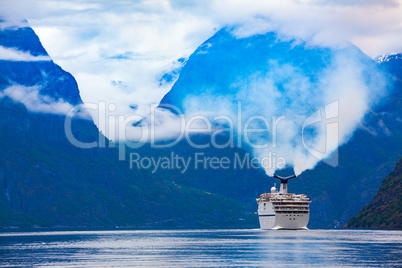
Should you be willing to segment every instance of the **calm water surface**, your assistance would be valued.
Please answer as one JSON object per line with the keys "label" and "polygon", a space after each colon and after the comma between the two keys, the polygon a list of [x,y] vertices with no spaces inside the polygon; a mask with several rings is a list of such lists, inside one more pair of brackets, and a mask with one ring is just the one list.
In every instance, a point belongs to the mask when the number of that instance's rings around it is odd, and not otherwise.
{"label": "calm water surface", "polygon": [[199,230],[159,231],[97,231],[6,233],[0,233],[0,266],[43,267],[130,267],[134,266],[147,267],[157,266],[162,267],[183,266],[188,267],[213,267],[220,266],[229,267],[349,267],[402,267],[402,231],[344,230],[275,231],[247,230]]}

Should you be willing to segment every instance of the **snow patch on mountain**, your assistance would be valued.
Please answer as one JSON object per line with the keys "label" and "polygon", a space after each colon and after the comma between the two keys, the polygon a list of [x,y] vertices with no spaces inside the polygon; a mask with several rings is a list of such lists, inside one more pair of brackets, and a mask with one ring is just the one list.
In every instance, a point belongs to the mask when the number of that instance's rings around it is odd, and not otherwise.
{"label": "snow patch on mountain", "polygon": [[402,59],[402,54],[400,53],[394,53],[390,54],[384,54],[373,58],[375,61],[379,63],[388,62],[391,60]]}

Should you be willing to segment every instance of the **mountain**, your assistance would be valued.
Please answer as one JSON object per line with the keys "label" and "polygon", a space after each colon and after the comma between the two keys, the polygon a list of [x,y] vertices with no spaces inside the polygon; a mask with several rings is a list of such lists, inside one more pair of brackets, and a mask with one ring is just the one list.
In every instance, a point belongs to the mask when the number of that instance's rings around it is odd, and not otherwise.
{"label": "mountain", "polygon": [[402,159],[400,159],[395,168],[382,182],[380,188],[372,201],[367,205],[363,207],[359,213],[347,222],[346,227],[357,228],[377,228],[398,229],[402,229]]}
{"label": "mountain", "polygon": [[[359,213],[348,221],[346,226],[356,228],[402,228],[402,219],[400,213],[401,209],[401,171],[402,165],[400,160],[393,171],[384,179],[377,193],[372,201],[361,209]],[[396,54],[388,55],[384,55],[376,59],[378,63],[392,74],[395,81],[395,91],[389,99],[387,105],[384,105],[381,115],[385,121],[384,121],[389,127],[396,123],[396,126],[392,127],[400,129],[402,109],[402,56],[401,52]],[[396,114],[400,116],[395,118],[391,114]],[[397,151],[401,149],[396,146]]]}
{"label": "mountain", "polygon": [[[267,177],[261,168],[196,168],[194,161],[195,154],[199,153],[207,157],[227,157],[231,162],[237,156],[243,159],[249,153],[243,148],[216,148],[196,149],[184,139],[172,148],[156,149],[147,144],[137,149],[132,149],[127,153],[137,153],[144,157],[169,157],[171,153],[192,159],[193,163],[186,172],[176,169],[161,169],[154,173],[150,170],[136,168],[130,169],[128,161],[118,161],[118,150],[98,130],[91,120],[75,117],[72,122],[74,135],[79,141],[88,142],[105,140],[105,148],[84,149],[73,146],[66,137],[64,126],[66,109],[81,103],[78,87],[73,77],[51,61],[33,30],[29,27],[1,29],[0,46],[29,54],[30,61],[0,60],[0,187],[0,226],[55,226],[112,228],[116,226],[142,228],[193,228],[258,227],[255,198],[271,187],[275,180]],[[335,169],[321,162],[314,170],[307,171],[289,184],[290,192],[305,193],[312,199],[310,228],[330,228],[342,226],[366,204],[373,198],[385,176],[393,169],[394,159],[401,157],[401,77],[395,70],[402,66],[399,57],[378,65],[390,72],[396,84],[394,91],[370,112],[350,140],[339,149],[340,163]],[[210,69],[219,59],[205,59],[214,43],[222,43],[220,49],[230,51],[231,58],[225,59],[223,68],[242,68],[241,64],[235,64],[236,57],[247,62],[245,68],[252,72],[264,64],[260,50],[251,50],[253,42],[262,48],[274,40],[274,35],[260,36],[233,40],[221,30],[196,50],[185,63],[174,86],[161,103],[175,103],[185,109],[182,101],[189,94],[198,97],[206,90],[219,92],[219,96],[233,96],[235,91],[224,91],[225,85],[234,79],[238,70],[218,70],[217,75]],[[332,57],[328,50],[311,48],[307,58],[301,57],[302,49],[291,53],[283,53],[288,60],[305,66],[313,83],[316,76],[313,66],[321,66]],[[199,134],[191,137],[194,142],[204,145],[211,137]],[[239,46],[249,48],[246,56],[235,53]],[[175,78],[178,73],[165,75],[161,82]],[[280,44],[279,51],[289,48],[289,44]],[[277,52],[265,56],[265,59],[277,57]],[[219,136],[222,145],[227,137]],[[197,83],[206,86],[201,90],[197,87]],[[372,64],[371,60],[359,54]],[[220,84],[213,87],[218,80]]]}
{"label": "mountain", "polygon": [[[402,64],[400,57],[394,57],[391,61],[377,63],[354,47],[348,47],[346,51],[372,68],[380,68],[389,73],[392,82],[388,85],[394,89],[378,103],[365,117],[348,142],[339,148],[339,166],[333,167],[321,162],[312,170],[305,171],[296,180],[292,180],[289,186],[292,192],[307,194],[312,199],[310,228],[334,228],[341,227],[366,204],[371,200],[379,188],[382,179],[392,170],[394,159],[401,157],[402,147],[401,121],[402,115],[401,95],[402,91],[400,68]],[[334,54],[345,52],[312,47],[302,42],[296,43],[288,40],[280,41],[274,33],[243,38],[235,38],[224,28],[202,44],[189,58],[174,86],[162,99],[160,107],[176,106],[184,113],[193,113],[198,110],[219,111],[227,99],[230,104],[238,100],[249,101],[239,94],[240,81],[249,79],[252,73],[263,74],[268,73],[275,64],[286,66],[300,66],[312,84],[316,81],[320,71],[334,59]],[[192,171],[191,178],[180,176],[175,180],[182,184],[218,194],[229,196],[255,207],[255,197],[271,187],[277,181],[266,176],[262,170],[251,169],[247,170],[232,169],[228,170],[207,169]],[[246,153],[243,148],[227,148],[221,149],[209,148],[201,151],[212,156],[228,156],[232,163],[236,153],[242,158]],[[184,143],[170,150],[194,155],[194,149]],[[290,79],[286,77],[286,72],[289,68],[285,69],[285,74],[278,74],[284,78],[277,79],[277,86],[283,91]],[[201,137],[198,144],[204,144],[208,137]],[[256,88],[262,92],[265,88]],[[255,115],[260,111],[255,109]],[[287,170],[287,174],[293,171]]]}
{"label": "mountain", "polygon": [[[273,32],[246,37],[238,37],[234,35],[235,28],[223,28],[197,48],[189,58],[178,79],[171,89],[160,102],[160,106],[173,105],[186,114],[204,110],[221,112],[222,106],[239,101],[245,106],[258,104],[255,98],[264,98],[267,107],[282,112],[287,107],[297,106],[300,110],[315,103],[310,101],[316,96],[324,93],[319,89],[327,86],[322,81],[328,70],[337,68],[339,57],[355,59],[361,63],[360,68],[364,69],[364,80],[369,86],[378,77],[375,73],[375,62],[353,45],[338,49],[313,46],[299,39],[284,38]],[[253,114],[259,114],[258,108],[256,106]],[[214,100],[221,101],[220,105],[215,105]],[[274,100],[278,103],[271,103],[270,99]],[[273,86],[278,92],[271,90]],[[279,103],[284,107],[277,107]],[[271,94],[269,98],[263,97]]]}
{"label": "mountain", "polygon": [[[11,58],[0,60],[0,175],[0,226],[6,228],[14,226],[19,227],[45,226],[66,227],[89,227],[110,228],[119,227],[158,228],[185,227],[190,228],[256,226],[256,216],[249,213],[251,209],[235,199],[176,184],[165,175],[155,175],[149,170],[130,169],[128,163],[118,160],[118,152],[114,145],[101,135],[93,122],[85,117],[73,117],[72,122],[72,131],[75,138],[83,142],[94,142],[105,141],[105,148],[98,147],[87,149],[75,147],[67,139],[64,126],[67,109],[82,103],[77,84],[74,78],[51,60],[31,27],[16,27],[3,28],[0,32],[0,48],[9,53]],[[24,55],[23,59],[11,55]]]}
{"label": "mountain", "polygon": [[402,67],[399,63],[402,59],[402,54],[400,53],[396,53],[388,55],[383,55],[376,58],[375,59],[378,63],[385,67],[389,72],[393,74],[397,77],[402,77]]}
{"label": "mountain", "polygon": [[[22,61],[12,61],[2,60],[0,67],[1,78],[0,85],[3,89],[14,83],[28,87],[40,84],[40,94],[44,96],[49,96],[55,101],[61,99],[73,105],[76,105],[82,102],[77,89],[77,83],[71,74],[63,71],[61,67],[53,63],[49,57],[49,60],[31,62],[29,63]],[[5,29],[0,32],[0,44],[3,48],[14,49],[24,53],[28,53],[34,57],[48,57],[47,53],[41,44],[38,38],[31,27],[26,27],[15,29]]]}

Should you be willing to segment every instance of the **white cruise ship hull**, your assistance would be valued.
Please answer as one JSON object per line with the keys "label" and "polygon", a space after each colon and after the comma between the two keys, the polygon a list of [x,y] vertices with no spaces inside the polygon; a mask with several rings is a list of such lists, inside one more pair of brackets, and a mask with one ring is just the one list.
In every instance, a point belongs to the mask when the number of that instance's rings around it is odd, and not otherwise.
{"label": "white cruise ship hull", "polygon": [[259,198],[256,199],[258,206],[258,211],[260,226],[261,229],[290,229],[294,230],[301,229],[307,229],[307,225],[309,221],[309,204],[311,201],[306,195],[300,194],[288,193],[287,188],[287,184],[288,180],[295,178],[295,175],[285,178],[274,175],[274,177],[281,180],[280,190],[278,193],[276,186],[272,187],[270,193],[261,194]]}
{"label": "white cruise ship hull", "polygon": [[281,229],[303,229],[308,230],[307,225],[309,221],[309,214],[271,214],[269,215],[259,215],[259,218],[260,228],[265,230],[272,229],[276,230]]}
{"label": "white cruise ship hull", "polygon": [[272,193],[270,194],[262,194],[260,198],[257,199],[259,220],[261,229],[306,229],[309,222],[309,202],[312,202],[304,195]]}

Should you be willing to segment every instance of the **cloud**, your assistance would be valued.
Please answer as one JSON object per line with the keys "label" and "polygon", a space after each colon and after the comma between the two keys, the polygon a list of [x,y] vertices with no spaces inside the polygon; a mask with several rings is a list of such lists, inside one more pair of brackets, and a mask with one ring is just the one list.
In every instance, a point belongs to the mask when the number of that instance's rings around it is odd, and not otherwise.
{"label": "cloud", "polygon": [[327,5],[344,6],[368,6],[372,5],[391,6],[396,6],[398,5],[398,1],[392,0],[313,0],[309,2],[311,2],[323,5]]}
{"label": "cloud", "polygon": [[[258,29],[258,33],[264,33],[268,31],[276,31],[285,35],[297,37],[311,43],[327,46],[334,45],[340,45],[351,41],[372,57],[381,54],[402,51],[402,46],[396,39],[385,35],[389,33],[398,36],[400,42],[402,32],[400,15],[402,11],[400,1],[350,1],[346,2],[330,1],[275,1],[233,1],[226,6],[226,2],[218,1],[212,6],[217,18],[224,24],[244,24],[243,37],[254,34]],[[372,42],[365,41],[364,38],[370,38]]]}
{"label": "cloud", "polygon": [[33,112],[43,113],[58,114],[67,114],[73,107],[72,105],[62,99],[55,101],[48,96],[40,95],[38,86],[28,87],[20,85],[13,85],[9,87],[0,92],[0,98],[7,97],[11,98],[15,102],[22,103],[29,110]]}
{"label": "cloud", "polygon": [[[246,146],[260,159],[274,155],[276,159],[285,159],[287,164],[293,167],[296,175],[307,169],[312,169],[320,161],[325,159],[326,163],[334,166],[338,164],[337,157],[329,158],[337,150],[338,146],[347,142],[368,111],[372,107],[389,92],[388,80],[386,75],[378,69],[377,65],[357,49],[351,46],[338,50],[318,49],[299,42],[292,41],[288,43],[277,39],[268,44],[275,44],[277,54],[273,56],[271,51],[262,45],[253,47],[252,40],[258,40],[254,44],[261,44],[264,39],[252,38],[242,40],[237,49],[233,48],[226,56],[221,48],[230,46],[234,41],[221,34],[211,46],[210,55],[200,56],[192,62],[193,66],[186,74],[184,81],[206,81],[191,86],[186,95],[186,83],[177,84],[176,95],[183,94],[176,103],[180,104],[182,97],[185,114],[203,114],[210,118],[224,114],[229,116],[236,125],[236,134],[241,135]],[[198,74],[194,66],[211,66],[207,73],[212,75],[213,80]],[[274,165],[264,167],[268,175],[272,176],[279,167]],[[231,61],[232,57],[231,53],[236,53],[236,59],[249,58],[243,61]],[[254,129],[264,130],[250,134],[246,129]],[[299,52],[294,60],[292,49]],[[219,49],[213,51],[214,45],[219,42]],[[220,63],[226,61],[231,62],[225,66]],[[259,57],[255,50],[264,53]],[[211,90],[202,90],[208,86]],[[263,56],[268,54],[272,57]],[[240,101],[241,107],[237,106]]]}
{"label": "cloud", "polygon": [[32,55],[28,52],[21,51],[15,48],[9,48],[1,46],[0,47],[0,60],[13,61],[25,62],[42,61],[51,61],[51,58],[48,56],[34,56]]}
{"label": "cloud", "polygon": [[6,17],[2,17],[0,12],[0,29],[1,31],[6,30],[15,30],[19,28],[28,27],[30,26],[26,20],[21,20],[20,18],[16,19],[7,19],[6,21],[2,20]]}
{"label": "cloud", "polygon": [[[97,103],[104,100],[107,104],[115,104],[117,108],[113,111],[106,111],[107,115],[121,115],[128,116],[134,113],[148,118],[151,104],[157,104],[170,89],[176,79],[161,84],[161,79],[165,73],[171,73],[178,68],[177,59],[189,57],[197,47],[222,27],[229,25],[238,25],[237,36],[243,37],[255,34],[262,34],[268,31],[276,31],[284,36],[297,37],[318,46],[342,46],[351,41],[372,57],[382,54],[402,51],[402,36],[401,1],[383,0],[330,1],[318,0],[257,0],[253,1],[239,0],[208,0],[202,1],[164,0],[157,1],[145,0],[134,1],[128,0],[115,1],[87,0],[54,1],[50,0],[2,0],[0,10],[1,16],[16,21],[20,18],[28,19],[52,59],[63,68],[73,74],[78,83],[82,99],[88,103]],[[93,111],[93,116],[97,124],[98,111]],[[107,126],[97,125],[106,134]],[[135,111],[130,106],[138,107]]]}

